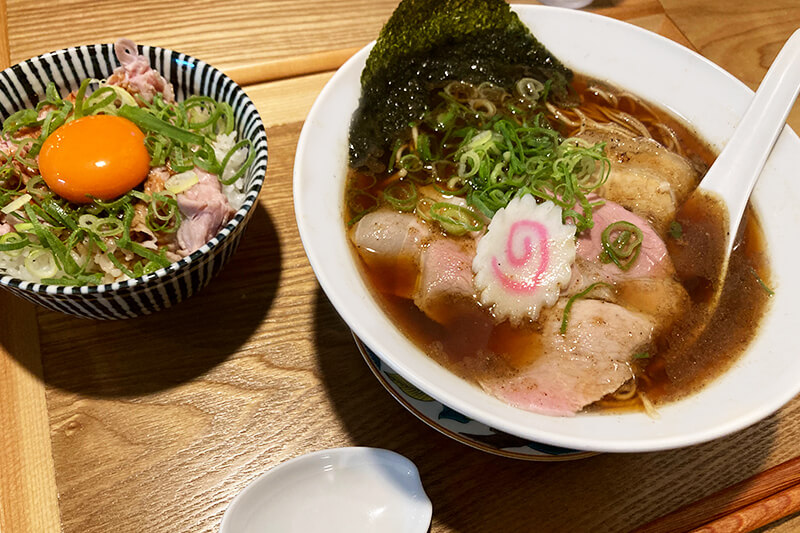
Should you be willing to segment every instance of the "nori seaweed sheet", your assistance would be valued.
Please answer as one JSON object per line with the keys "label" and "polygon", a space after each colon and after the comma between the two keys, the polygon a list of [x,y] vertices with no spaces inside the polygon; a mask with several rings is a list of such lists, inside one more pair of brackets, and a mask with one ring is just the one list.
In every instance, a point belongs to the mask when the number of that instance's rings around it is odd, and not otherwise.
{"label": "nori seaweed sheet", "polygon": [[350,162],[353,167],[371,167],[391,149],[390,144],[397,134],[422,117],[429,107],[429,93],[453,80],[474,83],[489,81],[507,88],[521,78],[530,77],[551,83],[550,97],[557,101],[567,101],[572,73],[535,38],[503,0],[403,0],[383,28],[361,75],[362,91],[359,106],[352,119],[350,131]]}

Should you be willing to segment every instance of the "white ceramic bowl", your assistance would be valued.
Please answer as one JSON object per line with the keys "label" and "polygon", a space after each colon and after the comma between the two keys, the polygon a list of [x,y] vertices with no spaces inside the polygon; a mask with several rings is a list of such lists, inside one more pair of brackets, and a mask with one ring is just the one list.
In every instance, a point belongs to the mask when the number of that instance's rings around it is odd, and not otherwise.
{"label": "white ceramic bowl", "polygon": [[[800,140],[788,127],[783,131],[754,191],[753,201],[765,229],[776,293],[761,328],[744,356],[726,373],[698,393],[660,408],[661,419],[654,420],[642,413],[608,414],[583,414],[569,418],[543,416],[510,407],[438,365],[403,336],[382,311],[362,279],[347,240],[343,218],[344,184],[348,155],[348,128],[360,94],[359,76],[369,52],[369,46],[350,59],[329,82],[311,110],[300,137],[295,165],[294,188],[296,217],[306,251],[324,292],[353,331],[397,372],[438,401],[478,421],[511,434],[547,444],[583,450],[617,452],[637,452],[674,448],[703,442],[737,431],[773,413],[800,391],[800,363],[789,334],[798,327],[797,301],[800,297],[800,281],[795,267],[800,259],[795,231],[800,225],[800,184],[796,169],[800,167]],[[612,83],[660,105],[690,125],[717,150],[723,147],[754,94],[743,83],[707,60],[670,40],[625,23],[593,14],[539,6],[513,6],[525,24],[550,51],[575,71]]]}
{"label": "white ceramic bowl", "polygon": [[230,504],[223,517],[220,533],[257,533],[268,531],[288,533],[332,532],[361,533],[424,533],[428,530],[432,514],[432,505],[423,489],[416,466],[408,459],[392,451],[374,448],[352,447],[319,451],[298,457],[277,466],[259,477],[246,487]]}

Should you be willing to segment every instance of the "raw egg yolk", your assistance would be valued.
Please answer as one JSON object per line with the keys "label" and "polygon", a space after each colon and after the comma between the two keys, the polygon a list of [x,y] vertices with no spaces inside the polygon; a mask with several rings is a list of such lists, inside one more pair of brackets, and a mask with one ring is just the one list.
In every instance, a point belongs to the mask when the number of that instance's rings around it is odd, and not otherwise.
{"label": "raw egg yolk", "polygon": [[93,197],[103,200],[112,200],[130,191],[144,180],[150,170],[150,157],[144,143],[144,134],[132,121],[121,117],[106,115],[97,115],[76,119],[56,129],[43,143],[39,156],[39,169],[42,177],[52,191],[64,198],[75,203],[90,203]]}

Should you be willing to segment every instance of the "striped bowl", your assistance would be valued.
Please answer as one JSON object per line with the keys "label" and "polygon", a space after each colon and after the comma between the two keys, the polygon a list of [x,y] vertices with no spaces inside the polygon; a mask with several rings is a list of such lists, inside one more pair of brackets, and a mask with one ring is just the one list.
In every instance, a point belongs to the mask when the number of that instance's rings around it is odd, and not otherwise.
{"label": "striped bowl", "polygon": [[[209,96],[232,105],[239,137],[252,140],[255,158],[245,177],[246,193],[244,202],[226,226],[213,238],[193,254],[151,274],[122,282],[93,286],[61,286],[27,282],[8,276],[0,276],[0,285],[21,297],[50,309],[87,318],[102,319],[130,318],[164,309],[187,298],[201,289],[218,273],[236,249],[245,227],[250,218],[264,180],[267,164],[267,140],[264,125],[254,104],[239,86],[219,70],[196,58],[158,47],[139,46],[139,52],[149,59],[150,65],[172,83],[178,100],[194,94]],[[45,92],[46,85],[51,81],[55,83],[62,95],[78,89],[81,79],[89,78],[106,79],[118,65],[112,44],[99,44],[70,48],[49,53],[27,60],[0,72],[0,114],[4,119],[17,110],[34,105]]]}

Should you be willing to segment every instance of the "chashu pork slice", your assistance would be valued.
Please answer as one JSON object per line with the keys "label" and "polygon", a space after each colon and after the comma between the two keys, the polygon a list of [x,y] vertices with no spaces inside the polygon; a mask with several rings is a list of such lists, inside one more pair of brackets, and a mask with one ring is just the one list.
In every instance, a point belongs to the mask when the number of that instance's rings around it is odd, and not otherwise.
{"label": "chashu pork slice", "polygon": [[221,185],[217,176],[195,167],[194,171],[198,176],[199,181],[187,190],[177,195],[177,203],[184,219],[177,233],[177,240],[179,247],[178,254],[183,257],[189,255],[201,247],[218,233],[231,217],[235,211],[222,191]]}
{"label": "chashu pork slice", "polygon": [[387,209],[379,209],[364,216],[351,228],[349,236],[360,256],[367,265],[375,271],[381,271],[385,274],[376,281],[380,290],[405,298],[413,298],[419,272],[419,262],[424,243],[430,236],[430,231],[425,223],[412,213],[402,213]]}
{"label": "chashu pork slice", "polygon": [[489,393],[512,406],[538,413],[556,416],[571,416],[616,390],[633,376],[630,364],[634,355],[641,351],[651,342],[656,320],[648,315],[632,311],[613,303],[590,299],[576,300],[572,306],[565,335],[559,332],[565,304],[563,300],[557,306],[542,316],[542,329],[529,344],[529,349],[534,351],[516,371],[514,375],[481,380],[481,386]]}
{"label": "chashu pork slice", "polygon": [[699,175],[688,159],[668,150],[652,139],[637,137],[631,137],[595,130],[587,130],[578,136],[592,144],[602,142],[606,143],[606,152],[611,164],[611,171],[608,180],[596,192],[601,196],[619,204],[648,220],[661,235],[665,235],[678,207],[683,203],[699,181]]}
{"label": "chashu pork slice", "polygon": [[441,324],[449,324],[472,312],[476,305],[476,296],[473,280],[472,263],[475,256],[475,241],[469,238],[451,239],[441,237],[432,240],[420,254],[420,274],[413,297],[415,303],[428,317]]}

